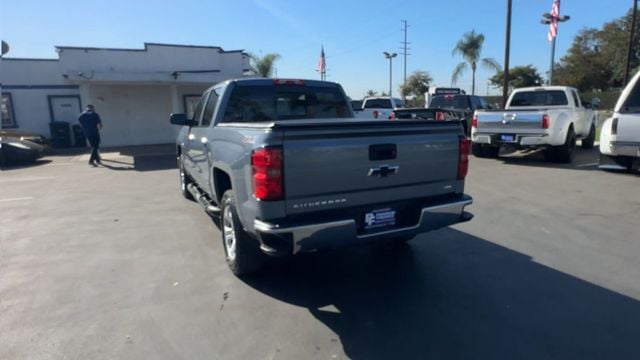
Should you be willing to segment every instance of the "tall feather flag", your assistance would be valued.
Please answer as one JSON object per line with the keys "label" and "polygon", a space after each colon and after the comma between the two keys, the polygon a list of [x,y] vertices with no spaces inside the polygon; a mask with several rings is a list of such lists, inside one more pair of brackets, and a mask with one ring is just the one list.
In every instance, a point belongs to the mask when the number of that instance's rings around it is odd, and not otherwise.
{"label": "tall feather flag", "polygon": [[553,41],[553,39],[557,36],[558,32],[558,21],[560,10],[560,0],[554,0],[552,7],[551,14],[550,25],[548,33],[548,41]]}
{"label": "tall feather flag", "polygon": [[326,72],[326,60],[325,55],[324,48],[322,45],[320,57],[317,65],[316,71],[320,72],[323,77]]}

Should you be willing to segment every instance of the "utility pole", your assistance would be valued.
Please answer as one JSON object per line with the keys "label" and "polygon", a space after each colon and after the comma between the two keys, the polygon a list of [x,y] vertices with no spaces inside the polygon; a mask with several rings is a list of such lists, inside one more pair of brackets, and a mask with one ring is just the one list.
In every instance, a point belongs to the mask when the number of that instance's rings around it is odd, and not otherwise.
{"label": "utility pole", "polygon": [[397,56],[397,53],[390,53],[385,51],[383,53],[385,57],[385,58],[389,60],[389,97],[392,97],[392,62],[393,58]]}
{"label": "utility pole", "polygon": [[506,106],[507,96],[508,98],[509,70],[510,44],[511,26],[511,20],[512,0],[507,0],[506,28],[505,45],[504,66],[505,66],[503,74],[504,75],[503,84],[502,105],[503,109]]}
{"label": "utility pole", "polygon": [[[406,86],[407,80],[407,56],[410,55],[408,52],[411,48],[407,46],[411,44],[407,40],[407,33],[409,25],[408,24],[406,20],[402,20],[403,25],[403,29],[400,30],[404,32],[404,39],[401,43],[403,46],[401,54],[404,58],[404,77],[403,86]],[[403,100],[405,100],[405,97],[403,93]]]}
{"label": "utility pole", "polygon": [[634,46],[634,39],[636,26],[637,8],[637,0],[633,0],[633,8],[632,21],[629,38],[627,59],[625,71],[624,84],[622,85],[626,86],[628,84],[629,78],[630,69],[633,55]]}

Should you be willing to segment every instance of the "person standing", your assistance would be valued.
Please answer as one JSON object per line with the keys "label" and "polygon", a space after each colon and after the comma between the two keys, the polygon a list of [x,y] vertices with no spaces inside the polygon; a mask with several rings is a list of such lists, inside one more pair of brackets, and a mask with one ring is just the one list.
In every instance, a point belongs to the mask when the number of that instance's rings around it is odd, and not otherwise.
{"label": "person standing", "polygon": [[89,104],[86,107],[85,111],[79,116],[78,120],[83,129],[85,135],[92,149],[89,165],[97,168],[97,164],[101,164],[101,159],[99,154],[100,136],[100,131],[102,128],[102,123],[99,115],[96,113],[93,105]]}

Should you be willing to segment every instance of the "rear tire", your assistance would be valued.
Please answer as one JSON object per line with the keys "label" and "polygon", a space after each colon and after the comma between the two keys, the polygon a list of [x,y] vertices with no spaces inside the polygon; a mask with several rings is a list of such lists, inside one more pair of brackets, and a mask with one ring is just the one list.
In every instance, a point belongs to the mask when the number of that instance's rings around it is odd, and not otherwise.
{"label": "rear tire", "polygon": [[543,153],[544,155],[544,159],[549,162],[556,162],[556,155],[555,148],[553,147],[549,147],[545,148]]}
{"label": "rear tire", "polygon": [[3,150],[0,147],[0,167],[4,167],[7,162],[7,159],[5,155]]}
{"label": "rear tire", "polygon": [[193,182],[189,176],[186,172],[184,168],[183,156],[179,155],[177,159],[178,164],[179,176],[180,185],[181,189],[181,193],[184,198],[193,201],[194,197],[188,189],[188,186]]}
{"label": "rear tire", "polygon": [[482,150],[484,157],[493,158],[499,157],[498,156],[500,150],[500,147],[493,146],[489,145],[482,145]]}
{"label": "rear tire", "polygon": [[568,131],[566,139],[564,144],[555,148],[555,157],[557,162],[565,163],[569,163],[573,161],[573,156],[576,144],[576,136],[572,126]]}
{"label": "rear tire", "polygon": [[221,213],[222,237],[227,263],[231,271],[237,276],[249,274],[258,270],[264,265],[266,255],[258,248],[258,242],[249,236],[244,230],[238,216],[235,196],[232,190],[229,190],[224,193],[221,203]]}
{"label": "rear tire", "polygon": [[484,157],[484,155],[482,149],[482,144],[472,143],[471,147],[472,153],[475,157]]}
{"label": "rear tire", "polygon": [[582,139],[582,144],[581,144],[583,149],[592,149],[594,146],[595,141],[596,129],[594,124],[592,124],[590,128],[590,131],[588,135],[585,139]]}

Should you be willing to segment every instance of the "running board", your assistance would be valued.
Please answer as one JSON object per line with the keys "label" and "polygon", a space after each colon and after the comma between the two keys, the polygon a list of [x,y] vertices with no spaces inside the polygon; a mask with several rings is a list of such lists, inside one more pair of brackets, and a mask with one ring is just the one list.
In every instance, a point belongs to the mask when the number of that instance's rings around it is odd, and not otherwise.
{"label": "running board", "polygon": [[211,203],[204,194],[202,194],[198,188],[193,184],[189,184],[187,187],[188,190],[194,198],[204,209],[209,215],[216,216],[220,216],[220,208]]}

